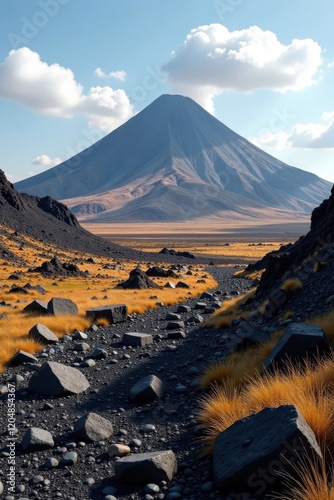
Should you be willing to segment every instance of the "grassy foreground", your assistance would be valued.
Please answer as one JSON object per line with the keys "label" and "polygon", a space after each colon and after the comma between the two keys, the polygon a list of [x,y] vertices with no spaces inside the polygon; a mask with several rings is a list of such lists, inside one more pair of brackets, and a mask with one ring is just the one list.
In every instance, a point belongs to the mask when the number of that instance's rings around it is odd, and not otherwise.
{"label": "grassy foreground", "polygon": [[[263,373],[262,364],[282,334],[282,330],[273,333],[267,343],[232,354],[222,362],[217,362],[205,370],[199,381],[201,388],[207,391],[200,401],[198,416],[199,421],[206,434],[201,438],[204,455],[212,455],[215,437],[238,420],[268,407],[276,407],[287,404],[295,405],[301,413],[313,431],[323,452],[324,460],[321,465],[302,461],[298,471],[300,479],[296,481],[288,477],[282,477],[282,481],[290,485],[291,493],[271,498],[285,500],[334,500],[333,474],[328,474],[328,464],[332,464],[334,453],[334,354],[315,363],[308,363],[297,366],[289,365],[285,372]],[[230,326],[231,320],[241,315],[247,319],[249,312],[242,311],[242,304],[252,295],[252,291],[243,297],[226,302],[221,310],[217,311],[208,323],[219,328]],[[334,347],[334,310],[329,313],[309,319],[308,323],[322,327],[332,347]],[[282,287],[292,293],[298,291],[302,285],[297,281],[289,281]],[[289,317],[293,316],[293,312],[288,312]]]}

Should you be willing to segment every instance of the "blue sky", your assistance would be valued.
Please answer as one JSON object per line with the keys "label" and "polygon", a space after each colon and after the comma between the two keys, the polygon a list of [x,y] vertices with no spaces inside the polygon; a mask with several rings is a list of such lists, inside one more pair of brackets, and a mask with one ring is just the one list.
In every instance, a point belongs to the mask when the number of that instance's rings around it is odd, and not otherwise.
{"label": "blue sky", "polygon": [[13,182],[45,170],[85,148],[144,108],[160,95],[166,93],[180,93],[194,98],[221,121],[277,158],[334,182],[334,48],[332,32],[332,0],[288,0],[68,0],[2,0],[0,4],[0,83],[1,141],[0,166]]}

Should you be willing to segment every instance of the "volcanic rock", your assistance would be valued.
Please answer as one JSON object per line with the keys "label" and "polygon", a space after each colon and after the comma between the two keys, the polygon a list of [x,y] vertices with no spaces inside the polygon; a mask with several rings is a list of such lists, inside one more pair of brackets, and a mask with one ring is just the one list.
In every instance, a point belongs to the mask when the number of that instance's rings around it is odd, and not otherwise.
{"label": "volcanic rock", "polygon": [[50,396],[64,396],[70,394],[78,394],[84,391],[89,387],[89,383],[85,376],[78,370],[60,363],[50,361],[43,364],[39,370],[31,376],[28,387],[30,392]]}
{"label": "volcanic rock", "polygon": [[160,287],[147,276],[145,272],[138,268],[134,268],[130,273],[129,278],[125,281],[117,285],[117,288],[130,289],[160,289]]}

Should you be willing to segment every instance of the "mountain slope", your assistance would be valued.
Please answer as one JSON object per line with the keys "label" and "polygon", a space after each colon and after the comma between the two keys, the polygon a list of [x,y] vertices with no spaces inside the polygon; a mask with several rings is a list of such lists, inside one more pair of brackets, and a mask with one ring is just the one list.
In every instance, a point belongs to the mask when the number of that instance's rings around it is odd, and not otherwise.
{"label": "mountain slope", "polygon": [[206,217],[217,217],[242,218],[290,214],[307,214],[329,194],[331,184],[310,173],[287,165],[264,152],[237,134],[220,122],[189,98],[176,95],[163,95],[137,115],[89,148],[58,166],[16,184],[18,190],[41,196],[49,195],[68,204],[75,213],[85,219],[105,222],[112,221],[189,220]]}
{"label": "mountain slope", "polygon": [[139,253],[106,241],[90,233],[81,227],[76,218],[66,206],[47,196],[42,198],[18,193],[7,179],[4,172],[0,169],[0,250],[2,246],[2,234],[9,236],[12,231],[17,232],[18,240],[21,233],[40,241],[46,245],[53,244],[64,250],[69,249],[100,255],[106,255],[117,258],[123,257],[136,258],[140,257]]}

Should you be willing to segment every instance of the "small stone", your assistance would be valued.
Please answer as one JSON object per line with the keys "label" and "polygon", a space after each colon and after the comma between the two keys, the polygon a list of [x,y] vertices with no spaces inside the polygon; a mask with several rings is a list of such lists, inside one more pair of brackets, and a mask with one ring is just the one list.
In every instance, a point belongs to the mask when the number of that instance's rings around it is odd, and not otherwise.
{"label": "small stone", "polygon": [[159,493],[160,491],[160,487],[157,485],[153,483],[150,483],[145,486],[144,491],[145,493],[152,494]]}
{"label": "small stone", "polygon": [[83,367],[90,368],[90,367],[94,367],[96,365],[96,361],[90,358],[85,360],[81,363],[82,368]]}
{"label": "small stone", "polygon": [[156,427],[152,424],[145,424],[142,428],[143,432],[146,433],[151,433],[156,431]]}
{"label": "small stone", "polygon": [[122,444],[112,444],[108,449],[108,454],[110,458],[119,457],[123,457],[127,455],[131,452],[131,448],[129,446]]}
{"label": "small stone", "polygon": [[76,452],[72,451],[71,452],[64,453],[66,454],[61,458],[61,464],[64,465],[73,465],[77,462],[78,458],[78,456]]}
{"label": "small stone", "polygon": [[82,342],[78,342],[80,343],[75,343],[73,347],[73,350],[78,351],[86,351],[90,349],[90,348],[89,344]]}
{"label": "small stone", "polygon": [[152,335],[143,333],[135,332],[128,332],[123,335],[122,343],[125,345],[132,346],[140,346],[142,347],[153,343],[153,339]]}
{"label": "small stone", "polygon": [[149,403],[162,398],[164,390],[164,385],[162,381],[158,377],[154,375],[149,375],[139,380],[132,388],[130,392],[130,398],[132,402],[139,403]]}
{"label": "small stone", "polygon": [[56,458],[52,457],[50,457],[44,462],[43,467],[47,469],[51,469],[59,466],[59,462]]}

